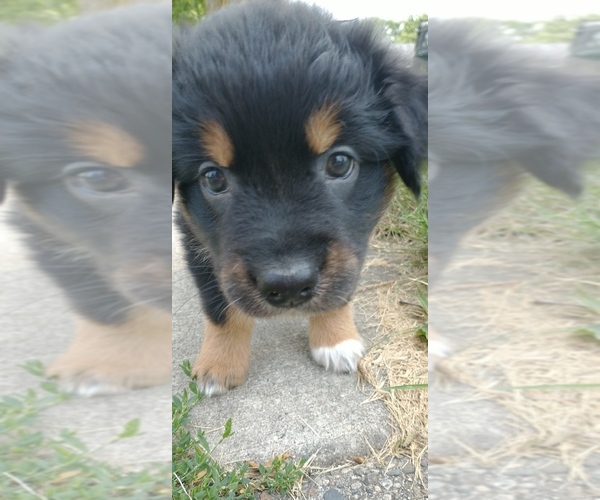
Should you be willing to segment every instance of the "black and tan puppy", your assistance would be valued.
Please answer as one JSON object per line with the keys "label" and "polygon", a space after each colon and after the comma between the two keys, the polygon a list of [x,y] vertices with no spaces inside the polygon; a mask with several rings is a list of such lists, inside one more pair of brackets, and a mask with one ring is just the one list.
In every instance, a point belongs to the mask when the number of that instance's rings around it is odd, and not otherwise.
{"label": "black and tan puppy", "polygon": [[142,6],[111,11],[13,35],[0,58],[0,181],[17,195],[12,220],[25,234],[35,259],[63,290],[80,319],[76,337],[69,351],[50,367],[49,372],[75,393],[89,395],[151,385],[169,380],[171,367],[171,229],[169,156],[171,147],[171,8]]}
{"label": "black and tan puppy", "polygon": [[[433,20],[429,20],[429,221],[430,291],[435,294],[438,281],[465,236],[500,210],[519,192],[526,173],[533,175],[546,184],[573,196],[579,194],[585,186],[581,168],[585,162],[600,157],[600,92],[599,73],[584,68],[554,47],[549,53],[534,45],[512,43],[486,26],[467,20]],[[430,364],[451,350],[443,339],[431,337],[429,345]]]}
{"label": "black and tan puppy", "polygon": [[179,199],[179,219],[190,268],[200,292],[206,318],[203,347],[192,369],[204,394],[219,394],[244,382],[247,373],[253,317],[267,317],[293,311],[309,315],[309,341],[314,361],[330,370],[353,372],[363,354],[363,345],[353,321],[350,303],[358,281],[369,237],[393,192],[397,173],[416,195],[419,190],[418,162],[425,155],[427,127],[427,80],[408,71],[397,52],[368,21],[337,22],[320,9],[300,3],[260,2],[233,6],[211,16],[195,27],[183,29],[175,38],[173,69],[173,174]]}

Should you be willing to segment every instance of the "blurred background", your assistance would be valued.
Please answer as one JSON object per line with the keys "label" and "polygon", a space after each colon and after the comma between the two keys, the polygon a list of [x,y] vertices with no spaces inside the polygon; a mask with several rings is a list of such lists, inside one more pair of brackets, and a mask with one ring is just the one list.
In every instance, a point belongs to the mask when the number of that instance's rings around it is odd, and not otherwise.
{"label": "blurred background", "polygon": [[600,413],[598,360],[600,353],[600,164],[599,160],[600,114],[600,14],[585,1],[544,7],[531,3],[471,4],[456,2],[431,5],[429,27],[429,133],[430,189],[429,208],[430,358],[429,419],[430,498],[596,498],[600,486],[598,440]]}
{"label": "blurred background", "polygon": [[[171,432],[170,341],[171,239],[170,208],[170,69],[171,22],[169,1],[160,12],[150,10],[154,1],[68,0],[7,0],[0,2],[0,186],[5,196],[0,208],[0,446],[0,498],[171,498],[170,475]],[[91,298],[85,307],[88,317],[124,316],[127,327],[80,321],[73,305],[78,296]],[[99,271],[128,299],[105,308],[109,295],[95,282]],[[70,299],[54,277],[72,267]],[[59,380],[46,378],[48,368],[62,356],[63,364],[54,365]],[[139,370],[145,356],[157,364],[157,369]],[[154,154],[148,162],[148,146],[153,143],[164,155]],[[77,267],[83,261],[96,263],[96,270]],[[128,387],[152,387],[112,394]],[[155,128],[138,125],[146,122],[155,124]],[[103,370],[115,377],[104,379]],[[159,354],[148,353],[151,345]],[[72,344],[77,331],[79,343]]]}

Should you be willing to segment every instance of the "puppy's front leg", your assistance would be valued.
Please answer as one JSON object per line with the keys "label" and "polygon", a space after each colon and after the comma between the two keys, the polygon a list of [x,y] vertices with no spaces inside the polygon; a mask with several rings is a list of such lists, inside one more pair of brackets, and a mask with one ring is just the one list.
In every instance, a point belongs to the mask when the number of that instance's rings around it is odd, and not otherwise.
{"label": "puppy's front leg", "polygon": [[339,309],[310,317],[309,322],[309,343],[313,359],[327,370],[332,370],[338,372],[355,372],[359,361],[364,355],[364,346],[354,323],[351,305],[347,304]]}
{"label": "puppy's front leg", "polygon": [[222,394],[232,388],[240,385],[245,381],[248,370],[250,350],[250,342],[253,326],[253,319],[235,307],[230,307],[227,312],[225,321],[219,325],[206,317],[205,333],[201,350],[194,364],[192,371],[193,376],[196,377],[199,390],[205,395],[210,396]]}
{"label": "puppy's front leg", "polygon": [[67,352],[51,365],[47,371],[47,375],[57,379],[65,390],[84,396],[90,396],[120,392],[130,389],[147,387],[168,382],[171,377],[172,355],[171,314],[162,311],[140,306],[130,311],[126,320],[115,324],[101,324],[86,318],[80,318],[76,336]]}

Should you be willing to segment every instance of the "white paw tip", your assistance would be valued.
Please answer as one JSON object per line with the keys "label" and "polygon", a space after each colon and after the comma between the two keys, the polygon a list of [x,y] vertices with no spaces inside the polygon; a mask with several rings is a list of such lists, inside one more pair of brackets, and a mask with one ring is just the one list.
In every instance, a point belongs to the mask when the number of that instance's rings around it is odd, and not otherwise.
{"label": "white paw tip", "polygon": [[430,339],[428,343],[428,371],[431,372],[435,370],[437,362],[442,359],[450,357],[452,354],[452,350],[449,344],[448,344],[443,340],[438,340]]}
{"label": "white paw tip", "polygon": [[364,356],[364,349],[363,342],[358,339],[352,339],[343,341],[332,347],[321,347],[311,349],[312,356],[316,363],[322,366],[327,370],[331,370],[337,372],[357,372],[358,361]]}
{"label": "white paw tip", "polygon": [[206,379],[201,379],[196,381],[196,384],[200,393],[204,396],[209,397],[221,395],[227,393],[228,389],[221,384],[217,382],[211,378]]}
{"label": "white paw tip", "polygon": [[93,379],[88,379],[84,380],[71,380],[61,381],[59,384],[60,389],[68,393],[81,397],[87,397],[104,396],[122,393],[128,391],[124,387],[101,381]]}

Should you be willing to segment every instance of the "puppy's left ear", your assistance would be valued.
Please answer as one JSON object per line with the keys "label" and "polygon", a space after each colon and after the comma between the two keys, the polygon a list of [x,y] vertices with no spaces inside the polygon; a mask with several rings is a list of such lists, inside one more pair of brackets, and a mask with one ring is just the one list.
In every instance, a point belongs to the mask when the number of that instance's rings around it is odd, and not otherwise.
{"label": "puppy's left ear", "polygon": [[421,186],[419,169],[421,162],[427,158],[428,130],[428,91],[427,76],[413,71],[405,67],[405,63],[398,58],[394,57],[385,61],[383,71],[386,75],[383,81],[384,87],[383,96],[392,113],[393,126],[397,139],[397,148],[391,158],[394,165],[402,180],[415,195],[419,196]]}

